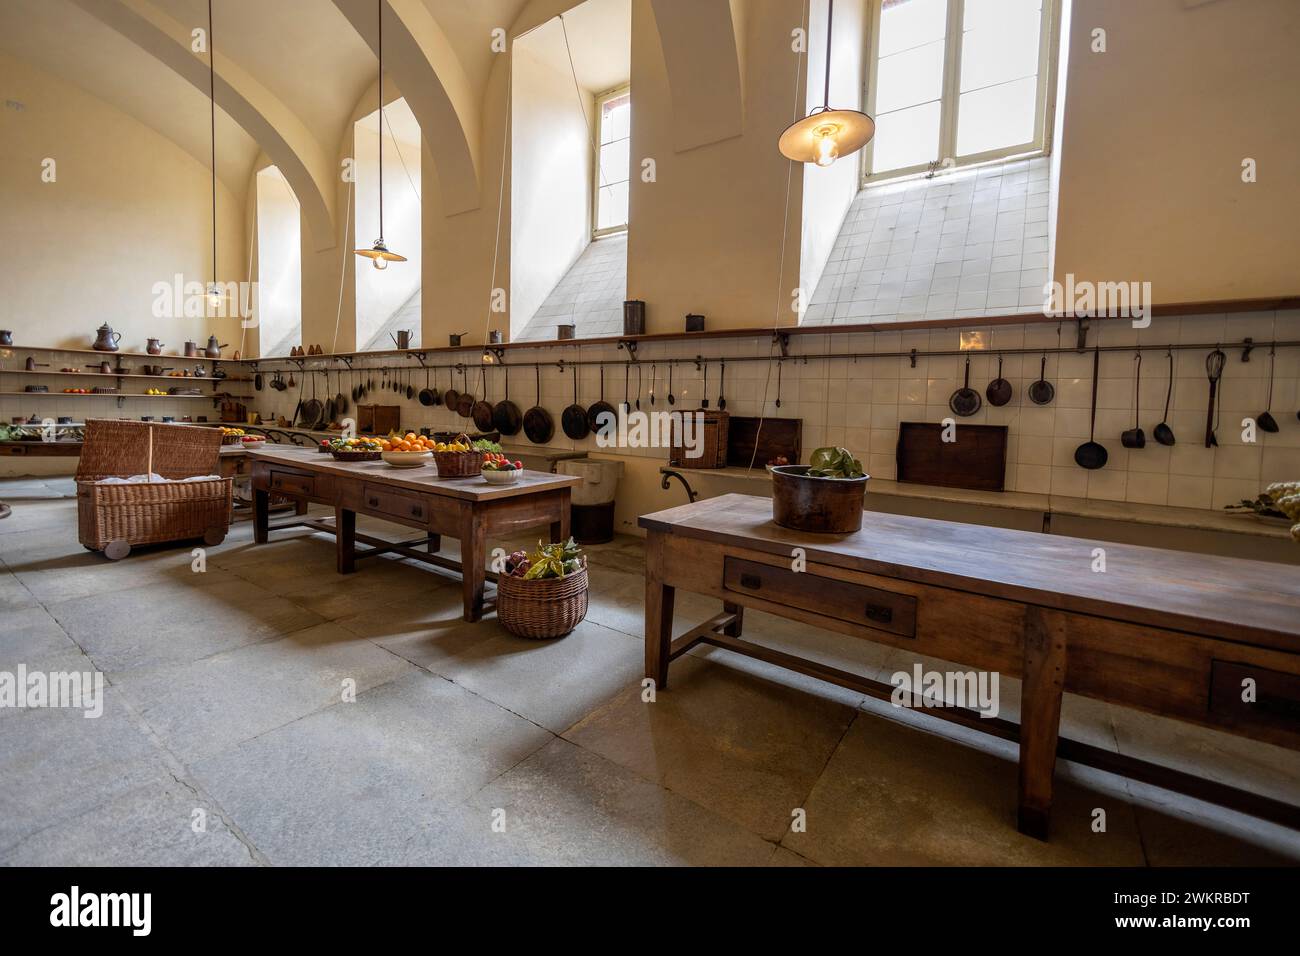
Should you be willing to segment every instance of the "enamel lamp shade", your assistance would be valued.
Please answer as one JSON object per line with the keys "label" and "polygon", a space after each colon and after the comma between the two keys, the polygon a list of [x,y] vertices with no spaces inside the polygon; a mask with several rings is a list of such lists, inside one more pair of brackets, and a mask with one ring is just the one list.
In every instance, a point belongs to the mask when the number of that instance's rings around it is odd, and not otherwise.
{"label": "enamel lamp shade", "polygon": [[355,250],[356,254],[370,259],[377,270],[385,270],[389,262],[405,262],[407,257],[389,251],[383,238],[383,141],[384,137],[383,94],[383,77],[382,0],[377,0],[378,20],[378,53],[379,67],[378,80],[379,126],[378,176],[379,190],[379,237],[370,248],[359,248]]}
{"label": "enamel lamp shade", "polygon": [[829,0],[828,13],[825,79],[823,106],[814,109],[810,114],[787,127],[779,138],[778,147],[783,155],[794,161],[829,166],[837,159],[861,149],[874,135],[876,125],[873,119],[861,111],[845,109],[831,109],[829,101],[834,0]]}

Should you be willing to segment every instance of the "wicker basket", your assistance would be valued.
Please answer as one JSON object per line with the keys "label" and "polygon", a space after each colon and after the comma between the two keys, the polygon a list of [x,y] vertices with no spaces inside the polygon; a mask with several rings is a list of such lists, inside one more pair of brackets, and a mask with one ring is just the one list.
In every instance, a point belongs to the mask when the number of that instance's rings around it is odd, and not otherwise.
{"label": "wicker basket", "polygon": [[232,478],[224,478],[180,483],[96,484],[101,478],[153,473],[172,480],[218,473],[221,435],[216,429],[173,424],[98,420],[88,422],[77,473],[79,541],[87,548],[103,552],[116,560],[128,554],[132,546],[203,538],[210,546],[221,542],[228,530],[231,516]]}
{"label": "wicker basket", "polygon": [[498,579],[496,602],[498,620],[506,630],[518,636],[534,639],[559,638],[572,632],[585,617],[588,606],[588,572],[585,564],[580,570],[561,578],[526,579],[502,574]]}
{"label": "wicker basket", "polygon": [[[437,471],[437,478],[452,478],[475,477],[480,475],[485,455],[482,451],[451,452],[434,450],[433,456]],[[471,442],[466,434],[462,432],[450,440],[467,443]]]}
{"label": "wicker basket", "polygon": [[353,462],[376,461],[381,460],[382,452],[377,450],[372,451],[368,450],[345,450],[331,449],[330,453],[335,460],[346,462]]}

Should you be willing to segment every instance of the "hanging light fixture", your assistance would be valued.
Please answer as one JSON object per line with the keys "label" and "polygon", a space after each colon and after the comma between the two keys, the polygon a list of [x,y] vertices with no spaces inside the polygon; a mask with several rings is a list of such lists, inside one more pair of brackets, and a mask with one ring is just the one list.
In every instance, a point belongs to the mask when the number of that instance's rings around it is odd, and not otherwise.
{"label": "hanging light fixture", "polygon": [[828,0],[828,12],[825,81],[823,105],[812,110],[809,115],[787,127],[779,139],[779,150],[786,157],[797,162],[815,163],[819,166],[830,166],[837,158],[848,155],[862,148],[875,134],[875,122],[871,117],[858,110],[832,109],[829,104],[834,0]]}
{"label": "hanging light fixture", "polygon": [[225,296],[217,280],[217,245],[216,172],[215,121],[215,71],[214,62],[215,52],[213,40],[213,17],[212,0],[208,0],[208,26],[207,39],[209,59],[210,129],[211,143],[211,230],[212,252],[212,282],[207,286],[206,295],[209,304],[215,309],[220,306]]}
{"label": "hanging light fixture", "polygon": [[383,73],[382,10],[383,0],[377,0],[378,24],[378,47],[379,69],[378,91],[379,109],[379,237],[370,248],[359,248],[355,250],[357,255],[371,259],[374,267],[381,271],[387,268],[388,263],[393,261],[402,262],[407,261],[405,257],[392,252],[387,247],[383,238],[383,130],[384,126],[383,105]]}

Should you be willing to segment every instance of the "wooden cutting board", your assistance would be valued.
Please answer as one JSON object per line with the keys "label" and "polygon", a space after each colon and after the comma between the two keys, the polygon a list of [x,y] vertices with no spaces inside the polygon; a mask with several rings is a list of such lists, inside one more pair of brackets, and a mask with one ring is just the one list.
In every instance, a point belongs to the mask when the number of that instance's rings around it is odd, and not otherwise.
{"label": "wooden cutting board", "polygon": [[737,416],[732,415],[729,419],[727,466],[748,468],[752,462],[755,467],[763,467],[773,458],[784,455],[791,464],[799,464],[801,456],[802,419],[765,417],[765,418]]}
{"label": "wooden cutting board", "polygon": [[897,481],[978,490],[1005,491],[1005,480],[1008,428],[1004,426],[955,424],[954,441],[943,442],[944,426],[936,423],[902,422],[900,426],[897,448]]}

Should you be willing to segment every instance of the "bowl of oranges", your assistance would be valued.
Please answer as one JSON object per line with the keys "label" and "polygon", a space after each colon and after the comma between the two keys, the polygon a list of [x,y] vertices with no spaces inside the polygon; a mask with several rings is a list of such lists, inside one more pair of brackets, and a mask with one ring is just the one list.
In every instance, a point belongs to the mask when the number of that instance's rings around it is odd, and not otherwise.
{"label": "bowl of oranges", "polygon": [[404,435],[393,435],[380,440],[381,456],[383,461],[393,467],[402,468],[420,467],[430,462],[435,445],[431,438],[411,432]]}

